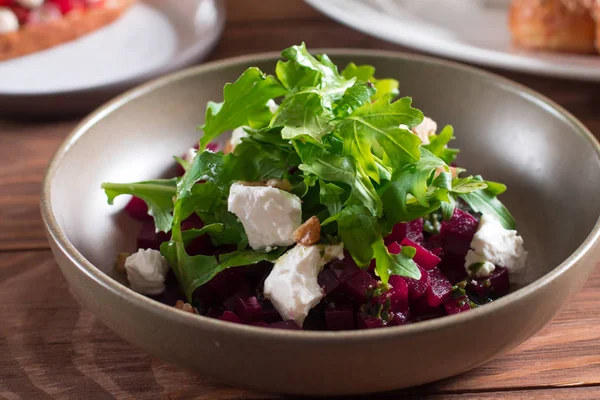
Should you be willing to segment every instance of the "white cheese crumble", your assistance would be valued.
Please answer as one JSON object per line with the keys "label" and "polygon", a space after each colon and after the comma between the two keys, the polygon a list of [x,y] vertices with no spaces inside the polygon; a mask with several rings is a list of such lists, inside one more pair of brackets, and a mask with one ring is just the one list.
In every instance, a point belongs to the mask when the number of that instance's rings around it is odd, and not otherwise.
{"label": "white cheese crumble", "polygon": [[38,8],[43,4],[45,0],[16,0],[16,3],[23,7],[30,9],[34,9]]}
{"label": "white cheese crumble", "polygon": [[6,7],[0,7],[0,34],[3,34],[19,30],[19,24],[18,19],[15,13],[10,9]]}
{"label": "white cheese crumble", "polygon": [[190,147],[186,152],[183,157],[184,160],[190,162],[188,163],[192,163],[197,154],[197,150],[193,147]]}
{"label": "white cheese crumble", "polygon": [[429,136],[435,134],[437,130],[437,123],[430,118],[424,117],[423,121],[418,125],[412,128],[413,133],[415,133],[421,140],[423,144],[430,144]]}
{"label": "white cheese crumble", "polygon": [[[515,272],[523,267],[528,253],[524,250],[522,237],[518,235],[515,230],[506,230],[497,219],[488,215],[482,215],[479,225],[470,245],[471,250],[467,251],[465,266],[468,272],[469,266],[477,262],[489,263],[507,268],[511,272]],[[477,276],[485,276],[486,271],[492,272],[494,271],[486,264],[477,271]]]}
{"label": "white cheese crumble", "polygon": [[317,280],[319,274],[325,264],[334,258],[343,259],[343,244],[333,246],[323,246],[317,245],[307,246],[297,245],[279,258],[264,283],[264,294],[271,302],[284,320],[292,320],[301,327],[310,310],[324,297],[324,293]]}
{"label": "white cheese crumble", "polygon": [[255,250],[269,250],[276,246],[287,246],[294,243],[293,232],[302,224],[301,200],[295,195],[279,189],[268,186],[248,186],[238,183],[231,184],[228,200],[228,211],[233,213],[238,217],[244,228],[250,245]]}
{"label": "white cheese crumble", "polygon": [[152,249],[139,249],[138,252],[131,255],[127,258],[124,265],[126,270],[128,280],[132,289],[140,293],[150,295],[156,295],[164,292],[165,288],[164,282],[169,269],[169,266],[166,260],[159,251]]}
{"label": "white cheese crumble", "polygon": [[[233,130],[231,136],[229,140],[230,152],[233,152],[236,146],[242,143],[242,139],[249,136],[245,129],[250,129],[246,126],[242,126],[237,128]],[[271,99],[266,103],[271,113],[275,113],[279,107],[277,103]]]}

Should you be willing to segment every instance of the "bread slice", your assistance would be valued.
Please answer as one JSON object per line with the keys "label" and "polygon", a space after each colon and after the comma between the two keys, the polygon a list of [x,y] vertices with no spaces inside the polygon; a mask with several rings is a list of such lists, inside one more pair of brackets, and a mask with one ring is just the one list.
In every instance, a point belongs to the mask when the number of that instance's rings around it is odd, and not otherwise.
{"label": "bread slice", "polygon": [[514,43],[519,47],[540,50],[586,54],[594,53],[600,49],[600,35],[599,18],[594,18],[595,14],[600,14],[598,10],[600,6],[596,0],[513,0],[509,15],[509,25]]}
{"label": "bread slice", "polygon": [[111,23],[118,18],[133,4],[135,0],[107,0],[102,7],[70,12],[59,19],[38,25],[24,26],[20,30],[0,35],[0,61],[22,56],[46,49],[71,41]]}

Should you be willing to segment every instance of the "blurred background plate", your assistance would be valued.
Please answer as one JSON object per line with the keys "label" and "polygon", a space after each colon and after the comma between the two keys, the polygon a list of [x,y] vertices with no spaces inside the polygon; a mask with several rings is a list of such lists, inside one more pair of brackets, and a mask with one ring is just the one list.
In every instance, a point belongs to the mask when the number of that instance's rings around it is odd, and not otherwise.
{"label": "blurred background plate", "polygon": [[144,0],[137,3],[114,23],[72,42],[21,58],[0,62],[0,116],[57,117],[87,112],[116,94],[141,82],[192,64],[206,56],[220,37],[224,24],[225,10],[221,0]]}
{"label": "blurred background plate", "polygon": [[514,48],[511,44],[507,15],[510,0],[306,0],[310,5],[333,18],[358,30],[388,41],[418,50],[473,63],[543,75],[584,80],[600,81],[600,56],[596,55],[585,56],[566,54],[536,53]]}

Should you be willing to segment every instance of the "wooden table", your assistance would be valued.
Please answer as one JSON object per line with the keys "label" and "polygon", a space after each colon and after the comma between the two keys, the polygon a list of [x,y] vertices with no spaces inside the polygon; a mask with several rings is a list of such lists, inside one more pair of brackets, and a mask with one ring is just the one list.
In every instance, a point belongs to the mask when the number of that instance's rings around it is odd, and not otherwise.
{"label": "wooden table", "polygon": [[[0,120],[0,397],[7,399],[44,399],[49,398],[94,399],[116,398],[131,399],[208,399],[275,398],[279,396],[251,392],[225,386],[151,358],[116,336],[86,311],[80,309],[52,258],[42,227],[38,204],[42,177],[50,157],[77,121],[31,122]],[[600,399],[600,269],[596,269],[585,287],[549,325],[521,346],[475,370],[457,377],[401,392],[393,393],[388,396],[415,399]],[[319,14],[299,0],[244,0],[244,11],[239,10],[241,0],[230,2],[225,32],[211,59],[262,51],[279,50],[305,40],[310,47],[351,47],[406,50],[349,29]],[[499,72],[543,93],[558,102],[586,124],[596,136],[600,136],[600,84],[573,82]]]}

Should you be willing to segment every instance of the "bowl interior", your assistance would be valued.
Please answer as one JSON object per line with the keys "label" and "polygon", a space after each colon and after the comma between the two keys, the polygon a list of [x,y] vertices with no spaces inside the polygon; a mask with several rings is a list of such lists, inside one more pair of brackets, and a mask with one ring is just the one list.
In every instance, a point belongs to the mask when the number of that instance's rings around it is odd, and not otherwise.
{"label": "bowl interior", "polygon": [[[518,277],[517,285],[526,285],[552,270],[576,250],[592,229],[600,214],[600,203],[595,198],[600,182],[600,159],[595,145],[577,123],[537,97],[507,82],[471,70],[432,62],[427,59],[413,59],[382,54],[374,55],[333,53],[332,59],[341,66],[351,62],[375,65],[378,77],[392,77],[401,81],[401,95],[412,96],[415,106],[438,122],[439,127],[451,123],[455,129],[456,140],[453,145],[462,149],[457,162],[472,174],[482,174],[486,179],[500,181],[508,185],[508,190],[501,198],[516,218],[518,231],[523,235],[529,255],[526,273]],[[275,57],[204,66],[153,84],[122,98],[88,121],[70,141],[70,147],[59,164],[50,182],[52,211],[66,237],[84,257],[107,274],[111,275],[117,251],[135,251],[135,237],[139,226],[120,211],[129,198],[117,198],[115,206],[109,206],[100,185],[103,181],[127,182],[163,176],[173,165],[171,155],[182,155],[201,135],[194,127],[203,122],[206,101],[221,101],[223,84],[235,80],[246,67],[256,65],[268,73],[274,72]]]}

